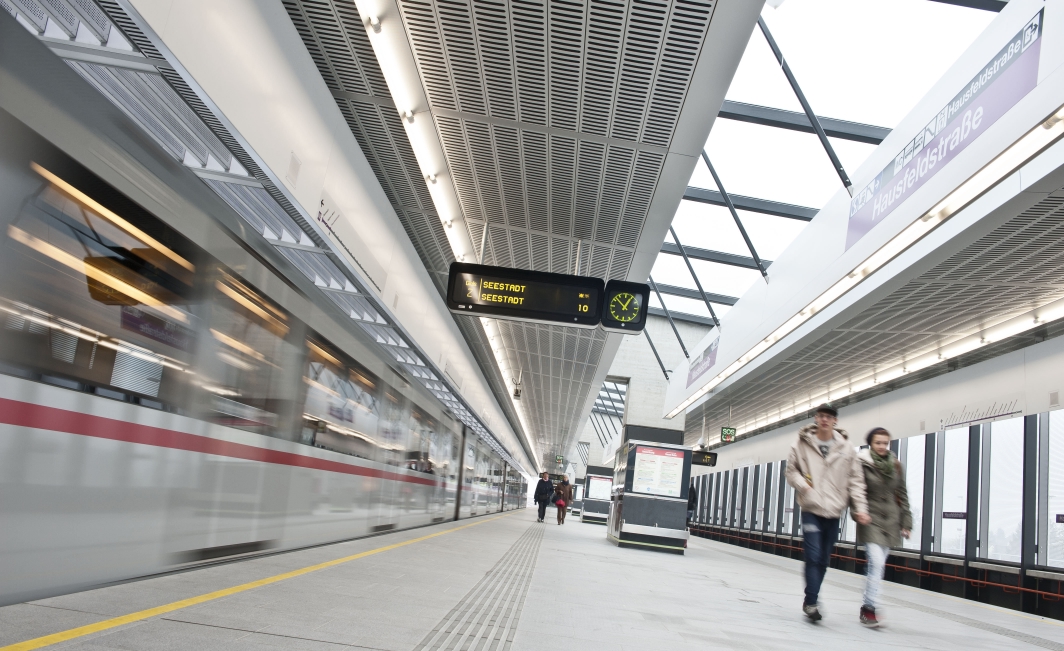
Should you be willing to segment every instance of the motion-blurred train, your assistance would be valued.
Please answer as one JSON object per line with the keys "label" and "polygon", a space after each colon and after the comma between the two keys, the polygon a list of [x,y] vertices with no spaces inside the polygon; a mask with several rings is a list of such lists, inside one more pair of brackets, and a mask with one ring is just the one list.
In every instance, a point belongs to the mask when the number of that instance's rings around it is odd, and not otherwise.
{"label": "motion-blurred train", "polygon": [[[168,157],[127,118],[58,59],[42,62],[37,52],[0,44],[0,605],[185,567],[523,507],[526,481],[485,442],[455,419],[420,384],[405,381],[382,353],[309,298],[234,233],[243,223],[200,179]],[[170,209],[163,215],[150,212],[103,178],[124,179]]]}

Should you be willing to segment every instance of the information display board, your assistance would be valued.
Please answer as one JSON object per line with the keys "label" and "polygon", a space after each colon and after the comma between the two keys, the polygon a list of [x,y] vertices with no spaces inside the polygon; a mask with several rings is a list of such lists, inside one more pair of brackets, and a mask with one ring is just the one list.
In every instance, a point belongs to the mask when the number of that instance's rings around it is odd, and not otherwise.
{"label": "information display board", "polygon": [[447,300],[448,307],[452,312],[589,328],[597,327],[601,319],[605,283],[601,279],[454,262],[450,267]]}
{"label": "information display board", "polygon": [[702,451],[694,451],[692,454],[692,465],[707,466],[711,467],[716,465],[718,454],[714,452]]}
{"label": "information display board", "polygon": [[611,497],[613,482],[612,478],[599,476],[588,475],[586,478],[586,499],[609,501]]}
{"label": "information display board", "polygon": [[638,494],[647,494],[671,497],[682,497],[685,454],[683,450],[637,446],[635,450],[635,465],[632,480],[632,492]]}

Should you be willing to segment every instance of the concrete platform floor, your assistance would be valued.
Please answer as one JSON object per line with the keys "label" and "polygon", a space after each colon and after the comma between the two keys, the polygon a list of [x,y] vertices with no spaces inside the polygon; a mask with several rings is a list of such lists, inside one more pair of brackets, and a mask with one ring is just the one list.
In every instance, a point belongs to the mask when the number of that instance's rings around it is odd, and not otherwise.
{"label": "concrete platform floor", "polygon": [[[147,579],[0,609],[0,649],[37,648],[109,651],[288,649],[310,650],[375,649],[406,651],[417,649],[611,650],[811,649],[1064,649],[1064,623],[885,583],[882,629],[862,629],[857,620],[863,577],[830,570],[822,597],[825,620],[814,626],[801,615],[801,565],[793,561],[699,539],[692,540],[686,557],[616,547],[605,540],[605,528],[571,519],[563,526],[535,523],[535,511],[528,509],[498,517],[492,516]],[[18,643],[360,553],[445,531],[450,532],[298,576],[42,647],[23,646]]]}

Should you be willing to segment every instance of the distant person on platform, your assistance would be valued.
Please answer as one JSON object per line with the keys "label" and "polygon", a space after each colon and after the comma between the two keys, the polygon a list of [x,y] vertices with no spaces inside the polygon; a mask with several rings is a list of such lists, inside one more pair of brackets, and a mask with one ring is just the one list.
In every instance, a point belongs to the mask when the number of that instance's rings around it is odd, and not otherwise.
{"label": "distant person on platform", "polygon": [[803,612],[813,623],[823,618],[817,606],[820,589],[839,533],[840,517],[848,505],[852,505],[854,520],[861,525],[868,525],[871,521],[868,510],[864,472],[853,444],[845,431],[836,428],[838,411],[826,403],[815,409],[815,424],[803,427],[790,451],[786,468],[786,481],[795,489],[801,512],[806,584]]}
{"label": "distant person on platform", "polygon": [[698,501],[698,495],[696,486],[694,481],[692,481],[689,488],[689,497],[687,507],[687,521],[689,525],[694,519]]}
{"label": "distant person on platform", "polygon": [[554,491],[554,484],[550,481],[548,473],[542,472],[534,492],[534,500],[538,506],[538,517],[537,522],[544,522],[547,506]]}
{"label": "distant person on platform", "polygon": [[563,503],[560,505],[556,503],[558,507],[558,525],[564,524],[565,518],[568,508],[572,505],[574,490],[572,485],[568,480],[567,475],[563,475],[562,480],[556,487],[556,492]]}
{"label": "distant person on platform", "polygon": [[903,538],[909,537],[912,526],[912,516],[908,499],[904,468],[890,449],[891,435],[886,429],[878,427],[871,430],[865,439],[870,447],[857,453],[863,469],[871,523],[857,526],[857,543],[865,545],[867,562],[866,581],[863,604],[860,611],[860,622],[871,629],[880,625],[875,610],[887,558],[891,547],[901,547]]}

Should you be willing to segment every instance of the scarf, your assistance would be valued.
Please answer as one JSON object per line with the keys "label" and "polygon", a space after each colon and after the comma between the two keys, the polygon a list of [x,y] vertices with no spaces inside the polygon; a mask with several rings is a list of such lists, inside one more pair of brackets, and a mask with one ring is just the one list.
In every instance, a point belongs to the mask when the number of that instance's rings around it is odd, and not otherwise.
{"label": "scarf", "polygon": [[870,450],[872,460],[877,471],[885,478],[889,479],[893,478],[895,467],[893,454],[889,449],[886,455],[881,456]]}

